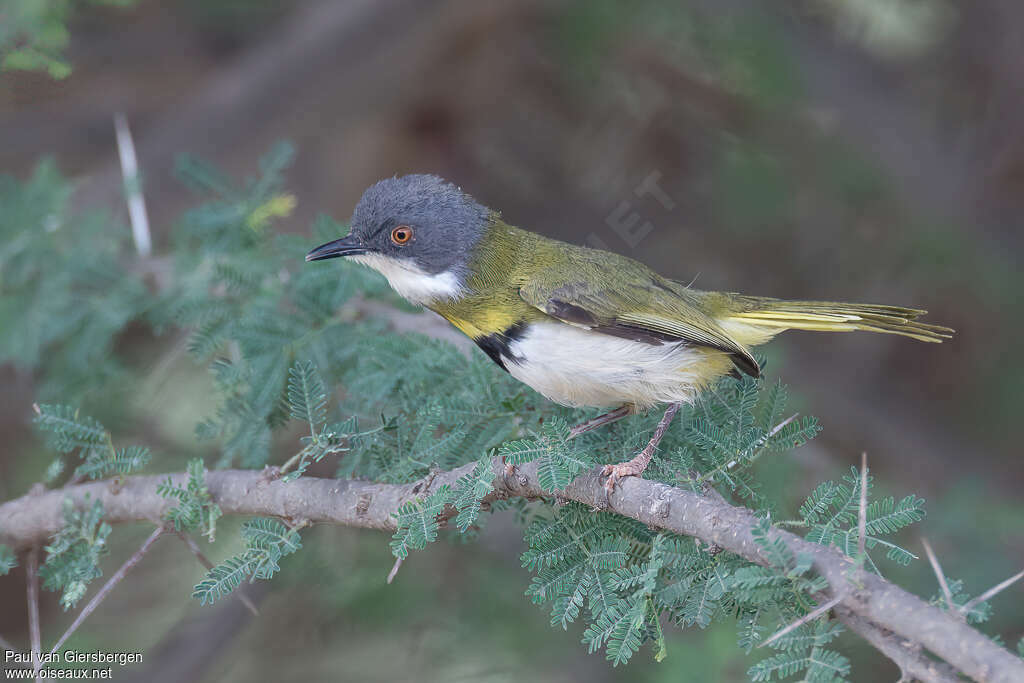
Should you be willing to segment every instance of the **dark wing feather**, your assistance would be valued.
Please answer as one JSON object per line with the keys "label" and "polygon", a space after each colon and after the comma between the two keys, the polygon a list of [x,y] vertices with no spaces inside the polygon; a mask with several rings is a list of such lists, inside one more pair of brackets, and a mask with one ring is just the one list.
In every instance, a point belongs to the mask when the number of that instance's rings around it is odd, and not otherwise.
{"label": "dark wing feather", "polygon": [[579,277],[580,273],[550,272],[532,278],[520,287],[520,295],[525,301],[547,314],[564,322],[601,333],[656,345],[679,341],[720,350],[729,354],[738,369],[754,377],[760,376],[760,369],[756,361],[745,347],[727,334],[701,304],[699,293],[650,274],[657,287],[636,283],[612,287],[599,284],[600,276]]}

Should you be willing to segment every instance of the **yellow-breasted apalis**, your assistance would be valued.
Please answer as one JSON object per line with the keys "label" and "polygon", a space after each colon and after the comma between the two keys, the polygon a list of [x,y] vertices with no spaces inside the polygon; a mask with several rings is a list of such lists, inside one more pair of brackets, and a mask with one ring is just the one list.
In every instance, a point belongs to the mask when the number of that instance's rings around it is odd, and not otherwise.
{"label": "yellow-breasted apalis", "polygon": [[952,329],[917,321],[925,311],[895,306],[812,301],[790,301],[732,293],[702,291],[662,276],[635,260],[610,252],[571,245],[506,224],[499,213],[480,204],[461,189],[436,176],[419,174],[382,180],[366,190],[353,213],[349,235],[311,250],[306,261],[343,257],[380,271],[398,294],[439,314],[468,336],[501,368],[553,401],[568,406],[609,408],[610,412],[574,427],[573,436],[611,422],[636,411],[667,403],[666,412],[648,445],[633,460],[605,467],[609,492],[620,477],[642,474],[679,405],[693,401],[718,378],[729,373],[761,374],[750,349],[789,329],[833,332],[859,330],[896,334],[934,343],[951,336]]}

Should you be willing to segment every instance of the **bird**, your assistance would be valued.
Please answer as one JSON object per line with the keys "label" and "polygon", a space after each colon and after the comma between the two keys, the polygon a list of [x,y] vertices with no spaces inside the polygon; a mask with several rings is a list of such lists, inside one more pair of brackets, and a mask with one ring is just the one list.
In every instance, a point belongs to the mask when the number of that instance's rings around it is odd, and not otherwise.
{"label": "bird", "polygon": [[663,276],[636,260],[612,252],[570,244],[513,226],[454,184],[429,173],[385,178],[366,189],[353,211],[348,235],[313,248],[305,257],[307,262],[344,258],[380,272],[399,296],[436,312],[473,341],[501,369],[554,402],[565,406],[607,409],[605,413],[572,427],[570,438],[663,404],[666,409],[648,444],[631,460],[605,466],[602,472],[609,495],[623,477],[642,476],[677,411],[726,375],[759,377],[762,369],[750,350],[787,330],[840,332],[857,330],[900,335],[925,342],[940,342],[952,336],[954,329],[917,320],[927,311],[899,306],[783,299],[695,289],[689,284]]}

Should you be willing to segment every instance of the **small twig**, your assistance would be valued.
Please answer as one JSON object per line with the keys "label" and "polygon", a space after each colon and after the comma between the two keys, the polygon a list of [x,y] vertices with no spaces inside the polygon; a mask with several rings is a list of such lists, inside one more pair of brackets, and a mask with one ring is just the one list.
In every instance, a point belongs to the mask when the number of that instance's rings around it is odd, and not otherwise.
{"label": "small twig", "polygon": [[30,643],[34,673],[38,674],[42,667],[41,658],[41,634],[39,614],[39,579],[38,575],[39,559],[39,546],[35,545],[29,552],[26,565],[27,593]]}
{"label": "small twig", "polygon": [[758,647],[764,647],[768,645],[806,623],[816,619],[840,603],[842,598],[836,597],[818,607],[811,612],[780,630],[758,645]]}
{"label": "small twig", "polygon": [[959,608],[953,601],[952,594],[945,577],[943,571],[931,546],[927,539],[922,537],[921,541],[931,565],[940,585],[949,611],[954,614],[961,616]]}
{"label": "small twig", "polygon": [[767,438],[771,438],[777,434],[785,427],[794,421],[799,415],[798,413],[795,413],[778,424],[767,434]]}
{"label": "small twig", "polygon": [[[763,436],[755,446],[755,448],[760,449],[774,436],[780,432],[784,428],[795,420],[799,415],[797,412],[774,426],[768,433]],[[725,469],[731,469],[739,464],[739,460],[731,460],[725,465]],[[748,460],[750,463],[762,452],[759,449],[756,454]],[[721,465],[710,473],[711,475],[721,470]],[[701,478],[708,479],[709,475],[705,475]]]}
{"label": "small twig", "polygon": [[1022,571],[1014,575],[967,602],[960,608],[965,614],[970,612],[980,603],[985,602],[1012,585],[1024,577],[1024,569]]}
{"label": "small twig", "polygon": [[858,554],[862,561],[866,553],[866,534],[867,512],[867,485],[868,479],[867,456],[866,452],[862,452],[861,465],[859,514],[858,527],[859,538],[858,539]]}
{"label": "small twig", "polygon": [[307,448],[304,448],[293,455],[282,465],[278,469],[274,474],[276,479],[283,476],[304,459],[307,452]]}
{"label": "small twig", "polygon": [[124,182],[133,238],[137,253],[145,259],[151,252],[151,238],[148,217],[139,179],[137,158],[130,130],[125,115],[118,111],[114,116],[114,125],[120,161]]}
{"label": "small twig", "polygon": [[387,576],[386,583],[391,584],[397,573],[404,561],[404,558],[400,557],[396,559],[396,560],[392,568]]}
{"label": "small twig", "polygon": [[[204,567],[208,570],[212,569],[214,565],[204,553],[194,539],[180,531],[175,531],[176,534]],[[244,591],[241,585],[235,589],[234,593],[247,609],[255,616],[260,616],[259,611],[255,604]]]}
{"label": "small twig", "polygon": [[162,526],[156,528],[133,555],[117,570],[100,590],[81,611],[72,623],[53,647],[49,654],[54,655],[72,634],[103,601],[132,568],[137,565],[156,540],[166,533],[166,529]]}

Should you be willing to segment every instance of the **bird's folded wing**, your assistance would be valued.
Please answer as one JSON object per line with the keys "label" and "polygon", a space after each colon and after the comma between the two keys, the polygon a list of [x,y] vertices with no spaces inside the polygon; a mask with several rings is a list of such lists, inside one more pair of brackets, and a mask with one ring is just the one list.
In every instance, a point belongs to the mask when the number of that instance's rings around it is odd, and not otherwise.
{"label": "bird's folded wing", "polygon": [[632,284],[608,287],[575,278],[567,278],[564,273],[541,273],[538,277],[532,278],[520,287],[520,295],[526,302],[562,322],[606,334],[651,344],[679,341],[720,350],[729,354],[737,368],[752,376],[759,376],[760,369],[755,359],[745,347],[727,334],[696,300],[667,280],[652,281],[651,286]]}

